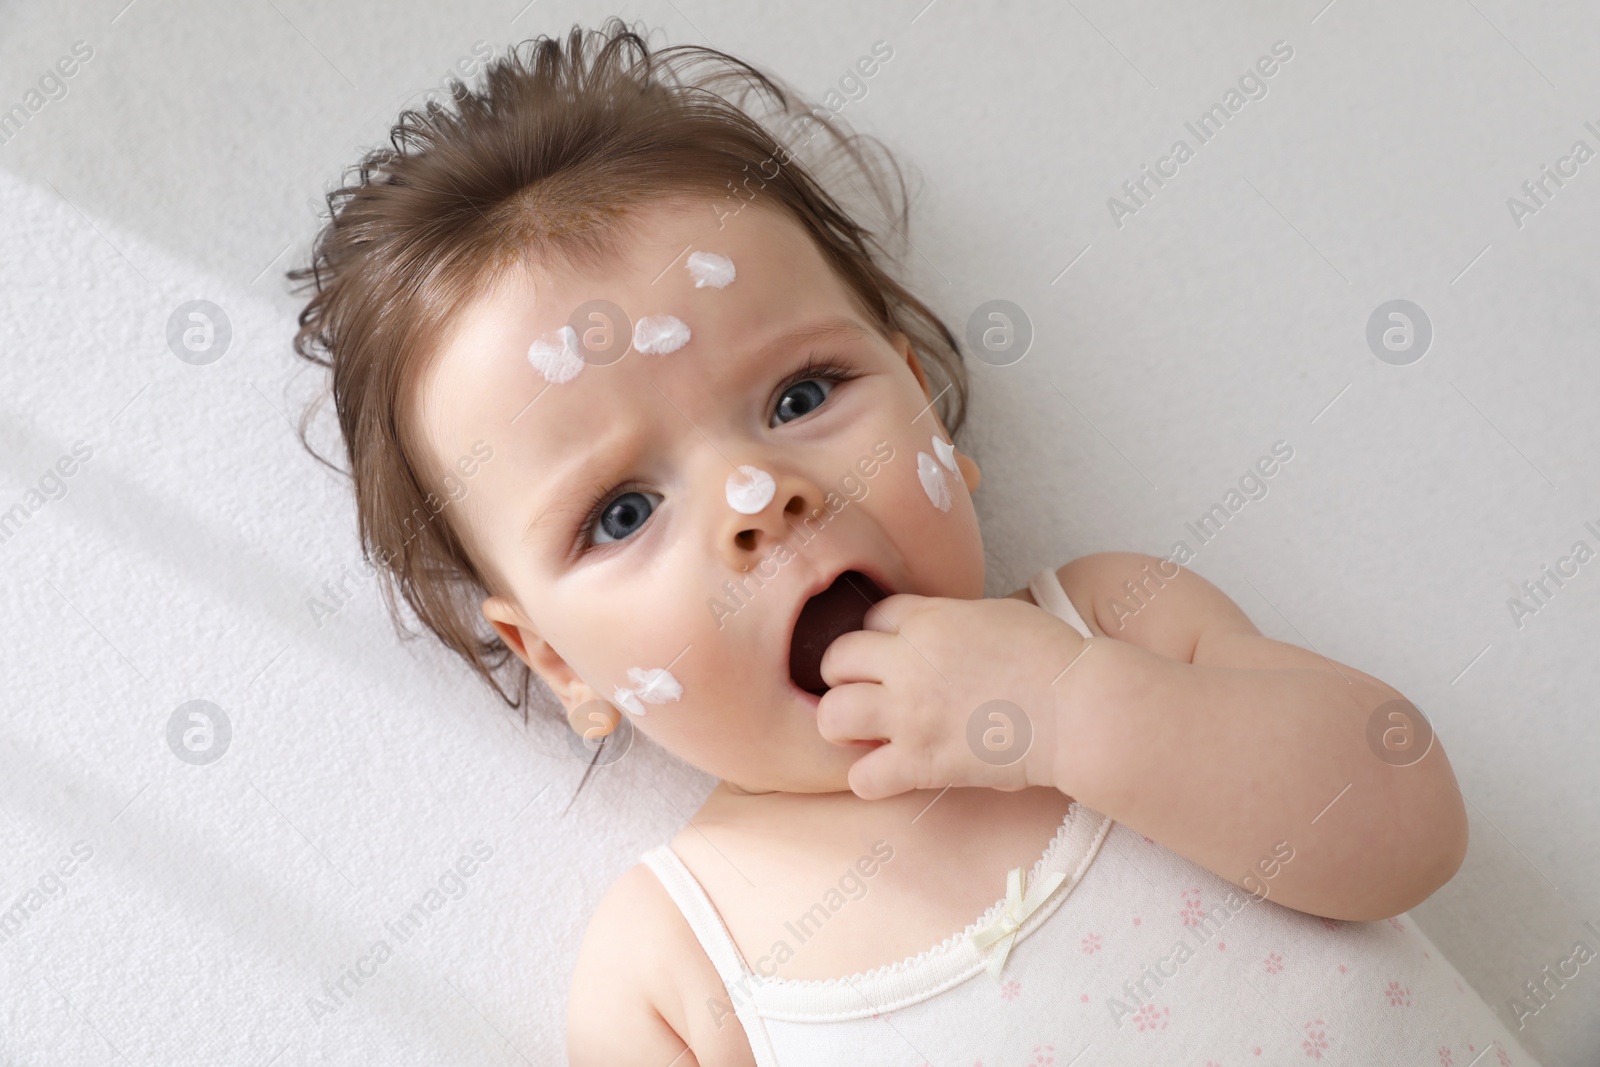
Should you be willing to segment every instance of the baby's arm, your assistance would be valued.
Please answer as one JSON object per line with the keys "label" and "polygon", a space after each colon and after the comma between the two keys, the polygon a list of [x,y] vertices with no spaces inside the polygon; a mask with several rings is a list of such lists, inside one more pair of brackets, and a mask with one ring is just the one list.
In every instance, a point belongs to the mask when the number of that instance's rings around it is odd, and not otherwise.
{"label": "baby's arm", "polygon": [[654,873],[640,863],[622,874],[602,898],[586,929],[571,982],[567,1012],[567,1054],[573,1067],[754,1067],[754,1056],[737,1017],[709,1011],[710,1000],[725,1001],[726,993],[714,969]]}
{"label": "baby's arm", "polygon": [[[1116,640],[1093,642],[1061,682],[1056,785],[1063,791],[1227,879],[1297,910],[1339,919],[1376,920],[1407,910],[1424,900],[1456,872],[1467,849],[1467,823],[1459,787],[1437,736],[1425,757],[1406,767],[1380,760],[1367,743],[1368,720],[1380,705],[1405,698],[1384,682],[1304,648],[1264,637],[1228,597],[1202,577],[1154,557],[1126,552],[1081,557],[1058,571],[1069,599],[1092,606],[1094,627]],[[1145,586],[1137,612],[1123,583]]]}

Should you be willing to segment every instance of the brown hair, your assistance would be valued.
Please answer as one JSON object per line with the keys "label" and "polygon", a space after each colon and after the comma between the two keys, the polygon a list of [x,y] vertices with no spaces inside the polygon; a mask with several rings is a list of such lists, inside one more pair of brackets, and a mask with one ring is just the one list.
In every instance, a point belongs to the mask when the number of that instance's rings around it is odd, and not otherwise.
{"label": "brown hair", "polygon": [[[870,163],[865,142],[825,108],[810,108],[776,79],[720,51],[691,45],[652,50],[641,35],[613,16],[597,31],[573,27],[564,43],[544,35],[515,47],[489,64],[480,89],[450,81],[453,109],[435,101],[400,113],[387,147],[370,151],[327,199],[329,216],[313,243],[310,264],[287,272],[296,292],[314,290],[298,317],[296,355],[331,370],[331,389],[350,469],[364,559],[376,559],[379,584],[398,636],[411,640],[393,596],[398,589],[417,619],[526,719],[530,671],[483,621],[479,605],[489,593],[509,593],[487,560],[478,557],[438,487],[457,482],[432,461],[415,424],[414,389],[452,316],[507,268],[521,263],[603,263],[632,210],[674,193],[705,193],[736,209],[757,198],[801,224],[883,337],[903,330],[919,354],[952,435],[964,421],[968,385],[955,337],[941,319],[887,272],[900,247],[856,223],[769,128],[742,108],[752,91],[784,120],[786,140],[807,145],[823,131],[865,181],[888,228],[904,241],[909,207],[900,168],[884,149],[898,195]],[[301,441],[317,460],[333,468],[309,443],[305,432],[321,398],[299,420]],[[496,677],[509,660],[517,671],[512,696]]]}

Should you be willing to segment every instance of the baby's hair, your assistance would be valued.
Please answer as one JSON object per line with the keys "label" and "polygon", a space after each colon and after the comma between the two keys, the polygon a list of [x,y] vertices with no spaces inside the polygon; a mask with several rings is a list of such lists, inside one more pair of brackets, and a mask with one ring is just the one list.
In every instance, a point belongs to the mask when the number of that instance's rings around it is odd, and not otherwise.
{"label": "baby's hair", "polygon": [[[945,324],[887,271],[899,248],[858,224],[792,154],[825,131],[866,183],[892,236],[904,240],[909,212],[904,178],[885,149],[897,196],[868,158],[866,141],[824,108],[808,108],[776,79],[716,49],[681,45],[653,51],[639,33],[613,16],[597,31],[573,26],[565,43],[544,35],[516,46],[489,64],[480,89],[450,81],[451,108],[435,100],[400,113],[387,148],[371,150],[326,200],[329,210],[306,265],[287,272],[296,293],[310,290],[294,341],[296,355],[331,370],[331,391],[350,468],[341,471],[311,447],[306,429],[324,396],[307,407],[298,424],[302,444],[319,461],[352,480],[363,558],[373,561],[391,620],[402,640],[422,635],[407,628],[395,601],[396,588],[419,620],[527,721],[531,672],[488,627],[479,608],[483,595],[512,593],[449,502],[470,488],[431,459],[416,425],[415,391],[453,316],[513,266],[597,266],[617,252],[634,211],[680,193],[703,195],[731,214],[751,201],[784,213],[804,228],[871,323],[885,337],[902,330],[918,352],[952,435],[964,421],[968,386],[956,339]],[[774,107],[783,124],[783,140],[741,107],[751,91]],[[509,661],[516,674],[510,692],[497,676]]]}

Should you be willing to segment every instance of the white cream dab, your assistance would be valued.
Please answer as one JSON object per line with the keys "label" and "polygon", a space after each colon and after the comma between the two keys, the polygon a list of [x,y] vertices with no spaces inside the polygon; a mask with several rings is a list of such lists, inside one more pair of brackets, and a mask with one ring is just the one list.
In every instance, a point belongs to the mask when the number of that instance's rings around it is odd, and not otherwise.
{"label": "white cream dab", "polygon": [[641,701],[657,704],[679,700],[682,694],[682,686],[666,668],[641,668],[636,667],[628,669],[628,676],[634,687],[617,687],[614,692],[613,701],[634,715],[643,716],[646,711]]}
{"label": "white cream dab", "polygon": [[696,279],[695,284],[698,289],[708,286],[720,289],[725,287],[735,279],[736,271],[731,259],[715,253],[703,252],[694,252],[688,257],[686,265],[692,276]]}
{"label": "white cream dab", "polygon": [[740,465],[736,474],[730,474],[725,484],[725,493],[728,505],[741,514],[755,514],[764,509],[774,496],[776,483],[770,474],[754,466]]}
{"label": "white cream dab", "polygon": [[533,341],[528,351],[528,358],[532,366],[551,384],[560,384],[571,380],[583,369],[585,362],[580,354],[576,331],[570,326],[564,326],[552,334],[545,334]]}
{"label": "white cream dab", "polygon": [[917,456],[918,476],[926,494],[935,507],[942,511],[948,511],[953,503],[945,472],[932,456],[925,452],[918,451]]}
{"label": "white cream dab", "polygon": [[953,472],[957,470],[954,447],[936,435],[932,439],[934,451],[940,462],[949,470]]}
{"label": "white cream dab", "polygon": [[635,323],[632,342],[635,349],[641,353],[666,354],[677,350],[690,340],[690,330],[682,320],[670,315],[645,316]]}

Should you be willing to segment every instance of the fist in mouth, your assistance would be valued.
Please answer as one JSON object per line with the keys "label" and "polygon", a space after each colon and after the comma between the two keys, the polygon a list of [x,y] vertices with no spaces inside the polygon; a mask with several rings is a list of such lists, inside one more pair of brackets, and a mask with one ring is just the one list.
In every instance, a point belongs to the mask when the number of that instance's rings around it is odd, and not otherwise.
{"label": "fist in mouth", "polygon": [[865,614],[859,625],[829,637],[817,667],[822,687],[817,713],[819,732],[838,745],[882,742],[851,765],[850,789],[864,799],[878,799],[914,789],[973,786],[1013,790],[1034,786],[1055,786],[1059,709],[1087,688],[1094,655],[1090,646],[1107,638],[1084,639],[1072,626],[1036,605],[1012,598],[971,600],[894,593],[867,606],[859,593],[851,593]]}

